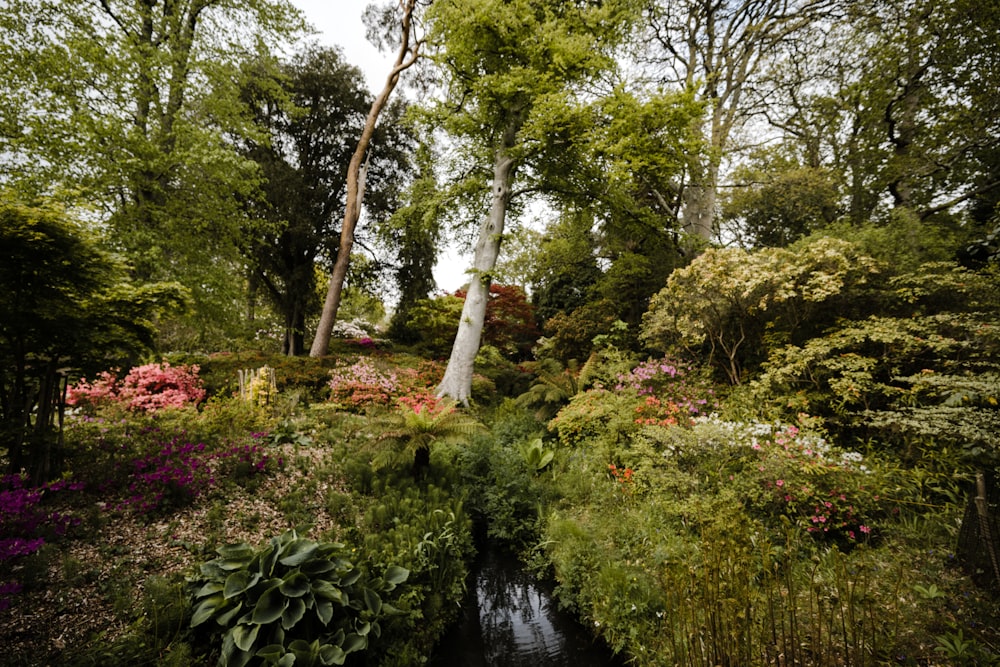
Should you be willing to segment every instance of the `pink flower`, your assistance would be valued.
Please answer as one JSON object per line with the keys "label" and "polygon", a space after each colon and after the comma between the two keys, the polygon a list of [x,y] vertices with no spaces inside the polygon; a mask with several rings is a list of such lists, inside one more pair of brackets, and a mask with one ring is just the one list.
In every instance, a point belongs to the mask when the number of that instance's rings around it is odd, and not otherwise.
{"label": "pink flower", "polygon": [[784,485],[784,480],[782,479],[780,479],[775,482],[777,487],[783,487]]}
{"label": "pink flower", "polygon": [[871,531],[870,527],[869,527],[865,525],[861,525],[860,527],[859,525],[859,529],[862,533],[869,534]]}

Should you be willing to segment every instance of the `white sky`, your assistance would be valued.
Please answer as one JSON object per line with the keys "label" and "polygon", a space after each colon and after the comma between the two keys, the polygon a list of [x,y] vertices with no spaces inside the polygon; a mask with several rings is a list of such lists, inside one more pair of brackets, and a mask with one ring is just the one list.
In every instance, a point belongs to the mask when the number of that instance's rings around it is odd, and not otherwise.
{"label": "white sky", "polygon": [[[365,9],[374,0],[291,0],[292,4],[303,11],[308,21],[319,32],[313,38],[325,45],[335,45],[341,48],[348,63],[357,66],[364,72],[368,86],[374,92],[381,90],[395,57],[395,53],[382,53],[365,38],[366,30],[361,18]],[[449,246],[439,256],[434,275],[439,288],[451,292],[463,286],[469,280],[465,272],[471,264],[471,257],[462,256],[455,248]],[[393,94],[400,94],[402,90],[398,89]]]}

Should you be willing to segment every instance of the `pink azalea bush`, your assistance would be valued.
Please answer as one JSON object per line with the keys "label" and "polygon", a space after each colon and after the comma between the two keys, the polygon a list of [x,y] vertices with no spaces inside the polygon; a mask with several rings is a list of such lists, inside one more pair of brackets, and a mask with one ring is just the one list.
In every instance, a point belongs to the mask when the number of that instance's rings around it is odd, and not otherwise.
{"label": "pink azalea bush", "polygon": [[153,412],[166,408],[178,408],[196,404],[204,400],[206,393],[198,376],[199,366],[173,366],[166,362],[160,364],[149,364],[132,368],[121,381],[110,371],[101,372],[92,383],[84,379],[67,389],[67,404],[75,406],[98,407],[109,404],[117,404],[133,412]]}
{"label": "pink azalea bush", "polygon": [[371,358],[362,356],[353,362],[336,367],[331,371],[329,384],[330,390],[330,400],[344,410],[355,412],[361,412],[374,407],[391,407],[404,400],[403,404],[412,397],[419,402],[426,402],[431,395],[430,387],[439,379],[435,373],[435,368],[407,368],[383,369]]}

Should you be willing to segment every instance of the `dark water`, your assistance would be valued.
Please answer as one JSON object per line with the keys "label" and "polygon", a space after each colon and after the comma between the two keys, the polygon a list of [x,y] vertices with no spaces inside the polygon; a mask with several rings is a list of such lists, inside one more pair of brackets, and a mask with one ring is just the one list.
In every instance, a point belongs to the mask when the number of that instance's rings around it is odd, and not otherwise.
{"label": "dark water", "polygon": [[436,667],[607,667],[624,665],[624,661],[613,656],[606,646],[594,640],[591,633],[568,614],[559,610],[546,587],[524,572],[515,558],[502,552],[487,551],[479,556],[479,561],[470,576],[469,589],[463,604],[463,619],[441,641],[438,649],[430,664]]}

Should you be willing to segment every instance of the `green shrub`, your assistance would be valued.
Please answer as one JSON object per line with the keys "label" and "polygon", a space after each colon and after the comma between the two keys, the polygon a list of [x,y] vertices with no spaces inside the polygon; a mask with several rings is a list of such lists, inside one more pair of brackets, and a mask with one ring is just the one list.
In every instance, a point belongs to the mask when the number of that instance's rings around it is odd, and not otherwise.
{"label": "green shrub", "polygon": [[379,618],[395,611],[380,597],[406,580],[409,571],[397,566],[386,567],[383,579],[368,579],[346,558],[343,544],[308,540],[291,531],[273,539],[264,549],[256,550],[246,544],[225,546],[218,549],[219,557],[201,565],[200,576],[191,581],[195,603],[191,625],[196,628],[212,620],[211,632],[222,635],[220,664],[240,666],[251,663],[277,665],[343,665],[348,654],[366,649],[370,638],[380,636]]}

